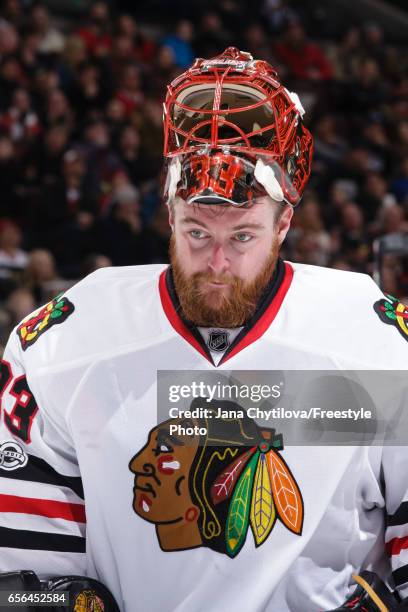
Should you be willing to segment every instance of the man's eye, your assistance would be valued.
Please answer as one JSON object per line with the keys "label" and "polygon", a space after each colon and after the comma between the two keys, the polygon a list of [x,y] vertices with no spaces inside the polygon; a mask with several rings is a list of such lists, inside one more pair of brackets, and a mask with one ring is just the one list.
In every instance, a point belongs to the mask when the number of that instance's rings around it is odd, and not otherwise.
{"label": "man's eye", "polygon": [[252,237],[251,235],[244,233],[240,233],[235,235],[235,239],[240,242],[248,242]]}
{"label": "man's eye", "polygon": [[196,239],[201,239],[206,237],[206,234],[201,230],[192,230],[189,232],[191,236],[192,237]]}

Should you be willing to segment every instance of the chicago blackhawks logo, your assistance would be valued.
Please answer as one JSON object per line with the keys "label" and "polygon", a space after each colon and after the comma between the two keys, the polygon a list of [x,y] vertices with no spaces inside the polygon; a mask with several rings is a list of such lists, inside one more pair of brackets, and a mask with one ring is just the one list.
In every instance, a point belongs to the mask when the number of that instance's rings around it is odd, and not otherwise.
{"label": "chicago blackhawks logo", "polygon": [[394,325],[405,339],[408,340],[408,307],[406,306],[396,298],[387,294],[386,299],[382,299],[374,303],[374,310],[382,321],[389,324]]}
{"label": "chicago blackhawks logo", "polygon": [[66,298],[60,294],[39,310],[22,321],[17,329],[17,333],[21,343],[22,349],[25,350],[30,346],[36,342],[40,335],[56,324],[61,323],[67,319],[70,314],[74,311],[74,305]]}
{"label": "chicago blackhawks logo", "polygon": [[[129,468],[135,474],[133,509],[138,516],[155,525],[159,545],[164,552],[205,546],[234,558],[242,550],[250,527],[257,547],[263,544],[270,535],[278,519],[286,529],[297,535],[302,533],[304,509],[300,490],[289,468],[279,452],[283,450],[282,436],[276,434],[274,429],[261,428],[249,417],[231,419],[209,418],[167,420],[151,430],[147,443],[130,461]],[[170,424],[182,425],[184,431],[200,428],[206,429],[206,435],[176,436],[170,433]],[[231,401],[205,403],[214,418],[218,408],[225,410],[237,410],[238,406]],[[202,404],[202,397],[192,401],[191,410]]]}
{"label": "chicago blackhawks logo", "polygon": [[74,605],[74,612],[104,612],[105,608],[104,604],[102,600],[96,593],[94,590],[84,590],[79,593],[76,597]]}

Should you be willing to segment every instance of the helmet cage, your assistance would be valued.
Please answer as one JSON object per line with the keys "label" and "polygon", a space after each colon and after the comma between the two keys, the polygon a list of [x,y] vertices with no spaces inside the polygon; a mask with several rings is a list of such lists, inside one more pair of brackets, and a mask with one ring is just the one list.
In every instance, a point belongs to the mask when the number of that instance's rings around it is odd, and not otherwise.
{"label": "helmet cage", "polygon": [[277,162],[279,179],[286,200],[295,205],[299,200],[310,173],[312,150],[312,137],[303,125],[299,108],[293,96],[281,85],[273,68],[266,62],[254,60],[250,54],[229,48],[222,54],[210,60],[197,59],[192,67],[173,81],[169,86],[164,106],[164,155],[169,158],[188,154],[211,155],[219,151],[249,158],[254,160],[260,156],[267,162]]}

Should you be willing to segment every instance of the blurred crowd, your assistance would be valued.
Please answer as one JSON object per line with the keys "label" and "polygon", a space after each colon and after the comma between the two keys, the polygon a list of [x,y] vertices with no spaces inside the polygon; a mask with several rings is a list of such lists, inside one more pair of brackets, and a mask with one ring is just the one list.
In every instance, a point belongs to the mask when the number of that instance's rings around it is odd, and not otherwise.
{"label": "blurred crowd", "polygon": [[[167,262],[169,231],[165,207],[161,204],[162,106],[166,85],[197,57],[212,57],[232,44],[274,64],[286,86],[299,94],[307,112],[305,119],[315,138],[315,161],[310,185],[298,209],[283,254],[290,260],[373,274],[373,241],[378,237],[408,230],[408,50],[388,41],[378,23],[370,22],[351,26],[336,39],[327,40],[308,30],[293,1],[259,0],[259,10],[249,12],[249,2],[223,0],[214,5],[209,1],[199,16],[186,18],[150,23],[135,3],[131,15],[117,10],[112,3],[101,0],[90,3],[85,13],[74,18],[49,10],[48,5],[24,0],[3,0],[0,13],[0,342],[4,343],[11,327],[29,312],[94,269],[104,266]],[[404,258],[387,258],[386,292],[408,296],[408,272]]]}

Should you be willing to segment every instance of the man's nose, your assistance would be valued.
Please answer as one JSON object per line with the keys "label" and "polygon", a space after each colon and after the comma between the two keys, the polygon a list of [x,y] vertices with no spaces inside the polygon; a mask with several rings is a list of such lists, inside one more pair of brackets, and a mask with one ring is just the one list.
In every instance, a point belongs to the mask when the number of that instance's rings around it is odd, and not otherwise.
{"label": "man's nose", "polygon": [[216,244],[213,248],[208,262],[208,266],[213,273],[217,274],[221,274],[225,272],[229,269],[230,262],[226,255],[223,245]]}

